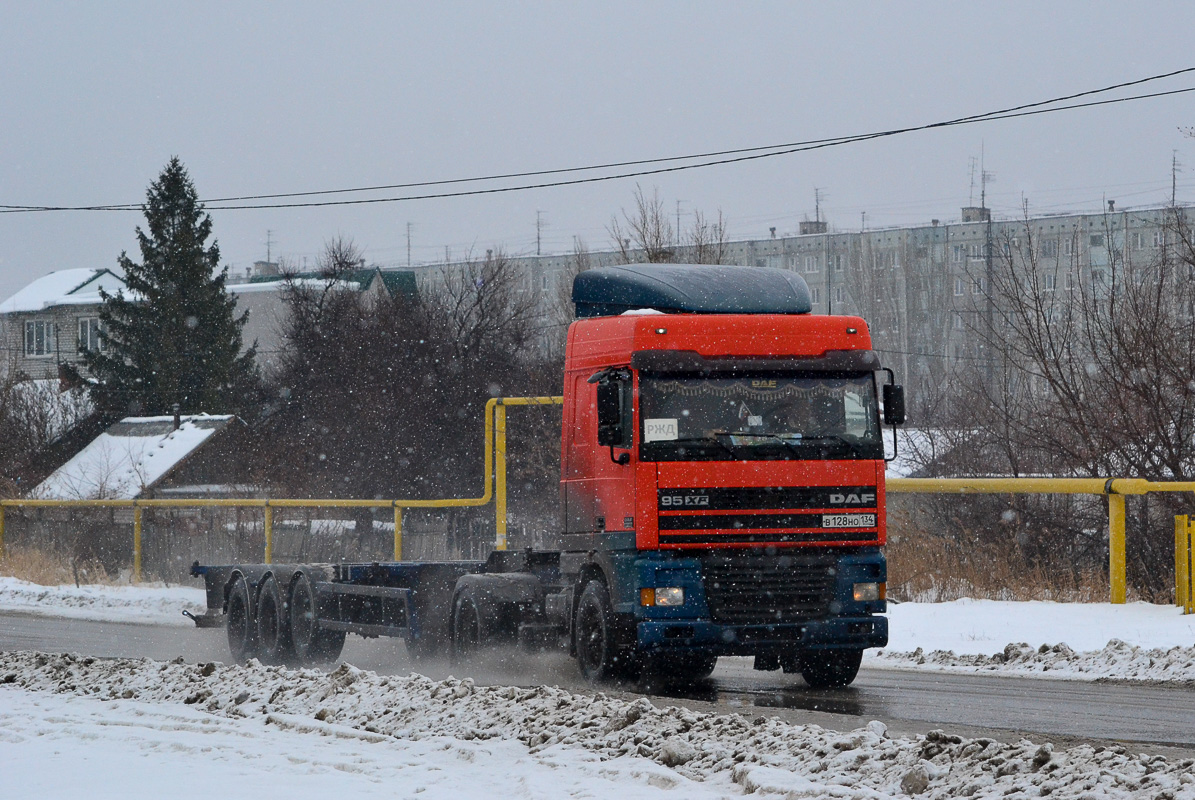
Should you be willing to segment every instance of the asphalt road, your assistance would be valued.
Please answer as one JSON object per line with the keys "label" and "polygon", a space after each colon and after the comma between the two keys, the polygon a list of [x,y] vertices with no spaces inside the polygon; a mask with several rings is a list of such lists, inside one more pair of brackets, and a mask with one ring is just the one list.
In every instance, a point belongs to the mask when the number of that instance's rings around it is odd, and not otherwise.
{"label": "asphalt road", "polygon": [[[1190,725],[1195,705],[1195,689],[1124,683],[1100,683],[873,669],[864,669],[848,690],[811,691],[798,676],[752,671],[748,659],[722,659],[711,680],[685,687],[630,685],[604,689],[609,695],[651,696],[654,702],[684,705],[696,710],[778,716],[797,724],[812,724],[849,731],[875,718],[886,723],[893,734],[923,733],[936,727],[963,736],[985,736],[1005,740],[1019,736],[1066,745],[1079,741],[1132,743],[1133,749],[1189,757],[1195,754],[1195,726]],[[100,657],[143,657],[166,660],[180,656],[193,662],[229,660],[223,630],[92,622],[0,613],[0,650],[32,650],[79,653]],[[569,659],[557,655],[534,657],[511,652],[470,671],[479,683],[554,684],[579,692],[589,691]],[[401,643],[390,640],[366,640],[350,635],[342,658],[360,668],[403,675],[415,670]],[[445,664],[421,664],[416,671],[438,678],[462,671]]]}

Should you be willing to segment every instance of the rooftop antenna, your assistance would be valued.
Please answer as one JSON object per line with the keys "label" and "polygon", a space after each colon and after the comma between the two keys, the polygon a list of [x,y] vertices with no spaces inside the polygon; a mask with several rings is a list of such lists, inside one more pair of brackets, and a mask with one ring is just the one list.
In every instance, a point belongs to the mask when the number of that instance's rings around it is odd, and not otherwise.
{"label": "rooftop antenna", "polygon": [[542,211],[538,210],[536,212],[536,255],[541,256],[541,238],[543,225],[542,218]]}
{"label": "rooftop antenna", "polygon": [[267,242],[266,240],[267,248],[267,263],[271,262],[272,245],[273,241],[272,236],[272,230],[268,229],[267,232]]}
{"label": "rooftop antenna", "polygon": [[973,156],[969,158],[969,172],[970,182],[968,207],[973,206],[973,196],[975,184],[976,172],[978,164],[978,158]]}
{"label": "rooftop antenna", "polygon": [[1172,150],[1172,188],[1171,205],[1172,207],[1176,206],[1177,173],[1181,171],[1181,165],[1177,160],[1177,150]]}
{"label": "rooftop antenna", "polygon": [[820,213],[820,202],[823,196],[820,188],[814,187],[815,197],[815,221],[819,223],[821,222]]}
{"label": "rooftop antenna", "polygon": [[987,171],[984,167],[984,145],[981,140],[980,174],[981,192],[981,207],[986,209],[986,184],[995,182],[995,174]]}
{"label": "rooftop antenna", "polygon": [[408,270],[411,266],[411,243],[412,223],[407,221],[406,226],[406,237],[407,259],[407,264]]}

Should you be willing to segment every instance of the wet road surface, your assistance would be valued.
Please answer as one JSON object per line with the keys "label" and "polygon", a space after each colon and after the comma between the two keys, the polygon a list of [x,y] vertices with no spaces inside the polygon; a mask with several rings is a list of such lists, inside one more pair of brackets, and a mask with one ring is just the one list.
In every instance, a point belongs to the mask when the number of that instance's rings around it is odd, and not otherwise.
{"label": "wet road surface", "polygon": [[[1195,706],[1195,689],[1141,684],[1083,682],[874,669],[863,669],[855,683],[846,690],[813,691],[798,676],[752,671],[749,659],[723,658],[711,679],[683,687],[630,685],[606,688],[607,694],[630,697],[648,694],[655,702],[681,705],[702,711],[778,716],[790,722],[849,731],[875,718],[888,724],[893,734],[923,733],[936,727],[963,736],[986,736],[1006,740],[1020,735],[1065,744],[1075,741],[1133,742],[1136,749],[1191,757],[1195,750],[1195,726],[1190,725]],[[145,657],[164,661],[180,656],[191,662],[228,661],[224,630],[93,622],[0,613],[0,650],[34,650],[78,653],[102,657]],[[533,656],[513,652],[470,671],[479,683],[553,684],[578,692],[590,692],[571,661],[562,655]],[[358,667],[388,674],[405,674],[415,670],[438,679],[462,671],[435,661],[414,667],[400,642],[348,637],[342,659]]]}

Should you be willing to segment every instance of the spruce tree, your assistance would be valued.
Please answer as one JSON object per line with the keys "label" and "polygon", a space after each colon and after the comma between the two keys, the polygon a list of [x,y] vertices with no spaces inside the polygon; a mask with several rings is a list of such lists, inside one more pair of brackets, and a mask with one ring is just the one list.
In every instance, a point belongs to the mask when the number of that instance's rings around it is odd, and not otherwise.
{"label": "spruce tree", "polygon": [[224,291],[228,268],[220,269],[217,242],[207,245],[213,226],[182,163],[175,156],[148,189],[143,210],[148,230],[136,229],[141,255],[140,264],[122,253],[118,261],[127,287],[113,295],[101,291],[104,303],[100,315],[102,351],[87,351],[84,362],[95,380],[91,390],[99,408],[111,414],[167,414],[177,402],[183,413],[237,411],[242,393],[254,374],[254,348],[241,355],[242,331],[248,313],[235,316],[235,300]]}

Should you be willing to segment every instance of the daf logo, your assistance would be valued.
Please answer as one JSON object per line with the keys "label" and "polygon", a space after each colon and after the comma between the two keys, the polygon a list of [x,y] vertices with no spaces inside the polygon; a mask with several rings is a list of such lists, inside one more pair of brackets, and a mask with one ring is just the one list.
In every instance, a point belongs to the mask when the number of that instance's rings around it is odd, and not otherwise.
{"label": "daf logo", "polygon": [[874,505],[876,500],[876,495],[868,493],[860,494],[848,493],[850,494],[835,493],[831,493],[829,500],[830,504],[835,505]]}
{"label": "daf logo", "polygon": [[709,496],[703,495],[694,496],[690,495],[660,495],[660,507],[677,507],[681,506],[696,507],[710,507],[710,500]]}

